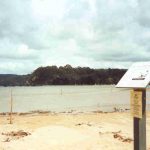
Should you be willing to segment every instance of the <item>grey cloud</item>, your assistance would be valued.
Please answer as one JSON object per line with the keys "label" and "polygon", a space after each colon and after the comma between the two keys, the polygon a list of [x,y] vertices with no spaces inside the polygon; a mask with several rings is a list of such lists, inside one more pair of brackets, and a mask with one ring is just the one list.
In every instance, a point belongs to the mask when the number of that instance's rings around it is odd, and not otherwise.
{"label": "grey cloud", "polygon": [[81,18],[82,18],[86,19],[84,18],[88,13],[89,8],[90,10],[89,6],[88,1],[84,1],[78,0],[75,1],[71,0],[67,2],[67,7],[69,8],[67,13],[65,17],[67,17],[64,19],[70,19],[68,20],[72,19],[75,20],[73,19],[77,20]]}
{"label": "grey cloud", "polygon": [[27,62],[29,61],[14,62],[16,61],[9,61],[9,63],[6,61],[2,62],[1,61],[0,68],[0,74],[2,73],[3,75],[3,73],[18,74],[26,74],[30,73],[39,66],[39,64],[35,62],[31,61]]}
{"label": "grey cloud", "polygon": [[122,62],[139,62],[146,61],[150,61],[149,55],[145,55],[137,54],[139,55],[133,54],[132,55],[129,53],[127,54],[121,54],[123,55],[119,54],[112,54],[101,56],[100,58],[97,56],[95,56],[95,60],[98,61],[103,60],[108,61],[119,62],[117,61]]}
{"label": "grey cloud", "polygon": [[[112,60],[116,66],[118,61],[123,62],[121,66],[137,61],[149,61],[150,47],[150,32],[149,28],[150,24],[150,11],[149,13],[150,3],[148,0],[144,1],[132,0],[119,0],[113,1],[99,0],[91,1],[94,6],[92,9],[89,0],[66,0],[65,10],[64,15],[61,19],[57,19],[57,17],[49,16],[43,21],[40,20],[38,14],[35,18],[33,11],[33,6],[30,0],[23,1],[17,0],[12,1],[8,0],[0,1],[0,60],[7,62],[12,61],[18,68],[23,65],[17,66],[17,62],[28,62],[33,63],[32,68],[39,65],[49,64],[48,62],[57,64],[66,62],[70,63],[74,62],[76,66],[86,60],[90,59],[93,66],[98,64],[98,62],[106,62],[111,64]],[[21,55],[17,53],[18,46],[22,44],[27,45],[30,50],[33,51],[30,55]],[[49,0],[49,4],[54,2]],[[70,58],[66,60],[69,55]]]}
{"label": "grey cloud", "polygon": [[138,0],[138,11],[137,20],[139,24],[140,25],[144,27],[145,27],[149,28],[150,26],[150,10],[149,12],[150,5],[150,1],[149,0],[145,0],[144,2],[140,0]]}
{"label": "grey cloud", "polygon": [[16,60],[14,61],[19,60],[33,60],[38,59],[38,57],[33,55],[34,56],[30,55],[32,56],[19,56],[16,54],[12,55],[4,54],[6,55],[0,54],[0,60],[4,59],[7,60]]}
{"label": "grey cloud", "polygon": [[17,0],[10,2],[12,1],[5,0],[7,1],[1,1],[0,4],[0,37],[1,39],[5,38],[9,38],[10,40],[11,41],[17,44],[20,43],[25,43],[31,47],[31,48],[35,48],[40,47],[40,41],[38,38],[40,35],[40,33],[38,33],[39,28],[40,28],[38,24],[32,15],[32,12],[30,4],[31,1],[27,0],[28,1],[21,1]]}

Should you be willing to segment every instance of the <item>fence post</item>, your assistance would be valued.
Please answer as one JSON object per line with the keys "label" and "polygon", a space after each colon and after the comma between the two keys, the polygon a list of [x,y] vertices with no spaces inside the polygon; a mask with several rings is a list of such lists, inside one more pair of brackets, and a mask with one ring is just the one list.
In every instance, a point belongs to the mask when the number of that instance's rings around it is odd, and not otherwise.
{"label": "fence post", "polygon": [[14,123],[12,121],[12,117],[13,105],[13,99],[12,94],[12,90],[11,88],[11,92],[10,105],[10,124]]}
{"label": "fence post", "polygon": [[136,90],[133,91],[141,91],[142,93],[142,118],[138,118],[134,117],[133,122],[134,120],[134,125],[133,123],[134,127],[134,150],[146,150],[146,91],[145,89],[139,90],[140,89]]}

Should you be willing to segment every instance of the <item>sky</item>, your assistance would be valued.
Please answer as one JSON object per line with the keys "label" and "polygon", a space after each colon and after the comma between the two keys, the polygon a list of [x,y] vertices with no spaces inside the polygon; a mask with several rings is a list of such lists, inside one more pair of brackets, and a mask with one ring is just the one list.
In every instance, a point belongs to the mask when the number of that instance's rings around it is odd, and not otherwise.
{"label": "sky", "polygon": [[74,67],[81,66],[95,68],[128,68],[131,64],[135,62],[150,61],[150,1],[148,0],[69,0],[0,0],[0,74],[25,74],[32,73],[37,68],[41,66],[49,66],[53,65],[62,66],[69,64]]}

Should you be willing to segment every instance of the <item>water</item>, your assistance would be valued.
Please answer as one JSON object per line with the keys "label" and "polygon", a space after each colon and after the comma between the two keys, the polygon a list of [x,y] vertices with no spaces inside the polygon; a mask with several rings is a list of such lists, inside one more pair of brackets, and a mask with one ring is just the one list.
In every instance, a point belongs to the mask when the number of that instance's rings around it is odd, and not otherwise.
{"label": "water", "polygon": [[[37,110],[49,111],[53,111],[57,112],[73,110],[82,111],[95,111],[99,110],[106,111],[112,111],[114,107],[121,108],[130,108],[130,90],[128,89],[118,89],[113,86],[103,86],[96,85],[92,86],[47,86],[25,87],[0,87],[0,112],[9,112],[10,102],[10,92],[12,88],[13,100],[13,111],[16,112],[25,112]],[[148,89],[147,91],[147,105],[148,109],[150,108],[149,103],[150,105],[150,92]]]}

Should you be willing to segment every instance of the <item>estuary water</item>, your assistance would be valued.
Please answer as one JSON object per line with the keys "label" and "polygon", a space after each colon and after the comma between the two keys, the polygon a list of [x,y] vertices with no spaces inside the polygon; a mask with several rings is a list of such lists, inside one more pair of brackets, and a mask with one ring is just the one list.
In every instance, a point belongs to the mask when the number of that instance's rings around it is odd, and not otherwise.
{"label": "estuary water", "polygon": [[[44,111],[53,111],[58,112],[74,110],[79,111],[111,111],[115,108],[113,107],[124,109],[129,109],[130,107],[130,90],[128,89],[119,89],[112,85],[105,85],[81,86],[75,85],[77,86],[70,86],[66,85],[68,86],[38,86],[30,87],[32,86],[26,87],[0,87],[0,112],[9,112],[10,108],[11,91],[12,89],[13,107],[13,112],[26,112],[39,110]],[[149,109],[150,111],[150,90],[147,90],[147,109]]]}

